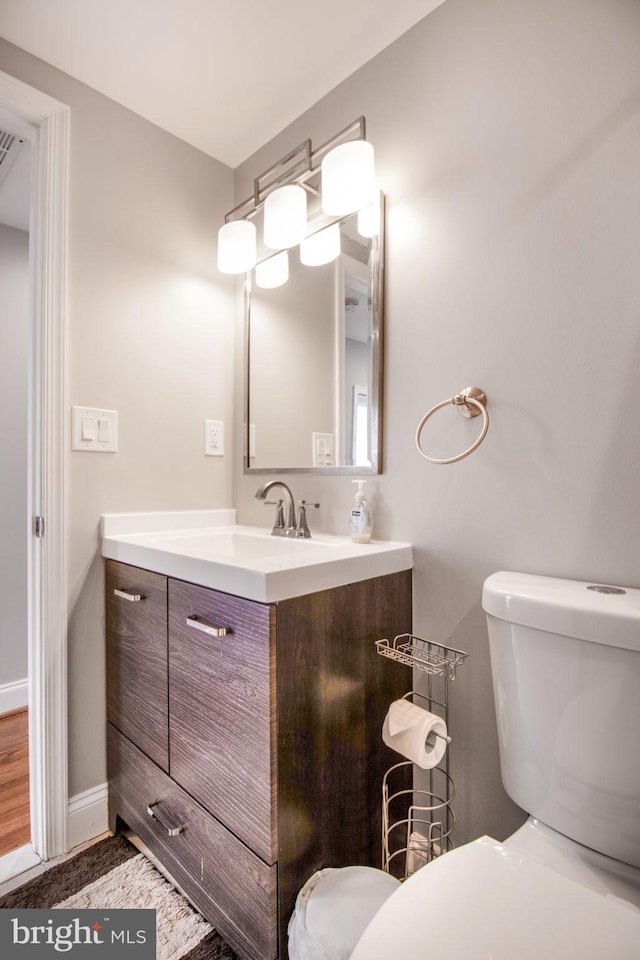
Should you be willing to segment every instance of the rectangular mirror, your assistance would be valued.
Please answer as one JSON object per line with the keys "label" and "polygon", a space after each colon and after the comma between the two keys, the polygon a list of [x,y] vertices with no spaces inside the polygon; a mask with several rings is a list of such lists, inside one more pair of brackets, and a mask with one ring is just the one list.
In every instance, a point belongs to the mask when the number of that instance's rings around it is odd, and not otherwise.
{"label": "rectangular mirror", "polygon": [[373,474],[381,472],[381,417],[383,301],[384,199],[380,194],[380,229],[370,238],[358,231],[358,213],[340,219],[341,253],[333,262],[318,267],[301,264],[298,247],[289,251],[289,281],[271,290],[256,286],[253,274],[247,274],[245,289],[245,442],[244,473],[270,473]]}

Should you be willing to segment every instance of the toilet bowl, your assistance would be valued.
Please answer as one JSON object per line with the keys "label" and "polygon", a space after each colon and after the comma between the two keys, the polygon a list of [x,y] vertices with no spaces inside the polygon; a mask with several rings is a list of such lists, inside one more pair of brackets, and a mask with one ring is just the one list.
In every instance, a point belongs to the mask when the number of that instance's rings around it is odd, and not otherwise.
{"label": "toilet bowl", "polygon": [[378,910],[356,945],[350,960],[543,960],[637,960],[640,956],[640,771],[636,747],[640,720],[640,590],[504,572],[489,577],[483,588],[483,606],[487,616],[502,777],[507,794],[530,814],[528,822],[502,844],[486,836],[441,856],[415,873]]}

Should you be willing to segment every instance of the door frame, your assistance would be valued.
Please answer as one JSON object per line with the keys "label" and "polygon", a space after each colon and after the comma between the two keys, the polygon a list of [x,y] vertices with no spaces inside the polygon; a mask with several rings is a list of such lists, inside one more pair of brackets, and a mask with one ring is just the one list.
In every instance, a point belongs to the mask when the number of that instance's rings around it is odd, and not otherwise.
{"label": "door frame", "polygon": [[[30,297],[31,333],[29,382],[28,467],[28,490],[30,511],[28,617],[29,764],[30,776],[31,840],[34,852],[44,861],[67,852],[68,822],[67,652],[67,614],[65,524],[65,339],[67,308],[68,191],[70,107],[0,71],[0,105],[34,129],[30,234]],[[36,536],[35,517],[44,517],[44,535]]]}

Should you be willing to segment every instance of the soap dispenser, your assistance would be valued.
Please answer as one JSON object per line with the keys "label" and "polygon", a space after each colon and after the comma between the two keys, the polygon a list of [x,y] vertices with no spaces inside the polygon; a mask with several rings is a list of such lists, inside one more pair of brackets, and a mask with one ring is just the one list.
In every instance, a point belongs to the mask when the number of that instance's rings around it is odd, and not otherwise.
{"label": "soap dispenser", "polygon": [[373,525],[373,520],[372,511],[364,490],[364,486],[367,481],[361,480],[354,480],[353,483],[358,485],[358,489],[355,496],[350,518],[350,527],[351,537],[354,542],[361,543],[367,543],[371,541]]}

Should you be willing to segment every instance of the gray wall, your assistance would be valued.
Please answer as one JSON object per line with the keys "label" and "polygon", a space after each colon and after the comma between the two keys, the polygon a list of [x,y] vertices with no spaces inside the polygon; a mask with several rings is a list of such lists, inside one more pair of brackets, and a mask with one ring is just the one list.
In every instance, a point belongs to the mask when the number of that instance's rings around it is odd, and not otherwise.
{"label": "gray wall", "polygon": [[[215,270],[215,240],[218,227],[231,204],[233,171],[87,87],[4,41],[0,41],[0,69],[71,106],[69,281],[69,315],[67,337],[67,398],[69,407],[79,405],[116,409],[119,414],[119,452],[112,454],[66,452],[69,631],[69,792],[71,796],[105,782],[104,626],[102,564],[99,554],[99,517],[102,512],[231,507],[233,341],[231,284]],[[204,418],[221,419],[229,425],[225,458],[204,458]]]}
{"label": "gray wall", "polygon": [[[640,586],[640,443],[635,396],[640,358],[640,3],[630,0],[449,0],[330,94],[236,171],[236,197],[248,195],[251,178],[307,136],[317,145],[364,112],[387,205],[385,416],[384,474],[371,484],[377,537],[410,540],[415,546],[415,632],[465,649],[471,654],[453,687],[452,764],[457,783],[458,841],[486,833],[502,839],[523,817],[501,790],[486,631],[480,601],[482,582],[492,571],[507,569]],[[433,466],[417,454],[412,437],[426,409],[470,384],[487,392],[492,422],[485,443],[468,459],[452,466]],[[315,529],[346,534],[352,490],[349,478],[294,477],[294,493],[323,503],[310,520]],[[455,454],[476,435],[478,421],[460,421],[457,431],[444,410],[423,442]],[[252,496],[260,477],[244,477],[238,470],[236,496],[241,522],[269,522]]]}
{"label": "gray wall", "polygon": [[0,537],[0,687],[27,679],[27,544],[28,516],[27,489],[27,380],[29,313],[29,234],[0,223],[0,357],[4,358],[0,379]]}

